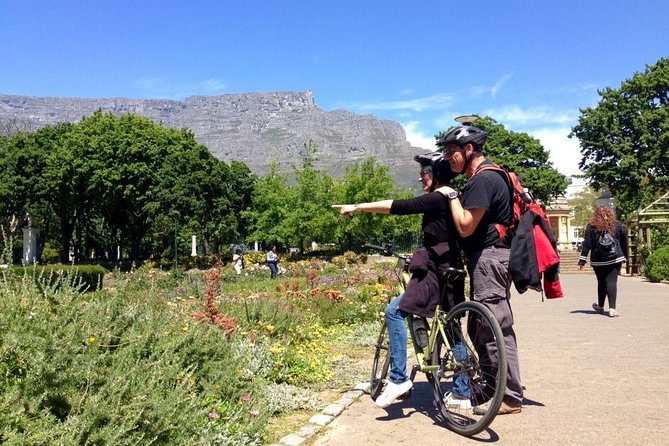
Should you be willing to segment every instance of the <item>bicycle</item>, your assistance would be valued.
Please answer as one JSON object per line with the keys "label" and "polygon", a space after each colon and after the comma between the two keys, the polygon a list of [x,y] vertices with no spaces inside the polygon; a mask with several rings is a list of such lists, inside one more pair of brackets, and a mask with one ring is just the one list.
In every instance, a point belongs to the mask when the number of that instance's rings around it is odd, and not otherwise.
{"label": "bicycle", "polygon": [[[442,306],[445,296],[446,282],[467,275],[463,269],[449,268],[440,274],[441,303],[436,307],[434,315],[430,320],[412,315],[407,316],[408,333],[413,345],[416,361],[412,368],[410,379],[413,383],[417,371],[425,373],[434,395],[434,403],[448,429],[465,436],[473,436],[488,427],[495,417],[501,405],[506,385],[507,360],[502,331],[497,321],[489,309],[479,302],[467,301],[458,304],[446,312]],[[370,395],[374,401],[381,393],[388,373],[390,361],[388,335],[384,313],[380,312],[382,326],[376,343],[371,375]],[[400,293],[405,290],[410,278],[409,267],[412,258],[395,253],[390,247],[365,244],[364,247],[378,251],[383,255],[397,257],[396,270]],[[470,393],[470,407],[460,407],[446,404],[445,398],[452,391],[453,383],[456,378],[461,386],[464,382]],[[473,407],[488,403],[488,410],[479,415]],[[401,399],[410,397],[411,390],[409,390]],[[388,298],[388,303],[397,297]]]}

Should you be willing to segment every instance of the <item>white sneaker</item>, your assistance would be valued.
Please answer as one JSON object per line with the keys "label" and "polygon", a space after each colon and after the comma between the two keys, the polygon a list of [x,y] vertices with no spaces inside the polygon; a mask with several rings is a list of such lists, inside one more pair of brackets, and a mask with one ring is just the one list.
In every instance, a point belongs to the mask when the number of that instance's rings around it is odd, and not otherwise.
{"label": "white sneaker", "polygon": [[472,408],[470,400],[468,398],[457,395],[452,394],[452,392],[447,392],[444,397],[444,402],[448,409],[470,410]]}
{"label": "white sneaker", "polygon": [[396,399],[411,389],[413,384],[411,380],[408,380],[402,383],[398,384],[388,381],[387,381],[384,389],[380,396],[375,401],[376,405],[382,408],[386,407],[393,403]]}

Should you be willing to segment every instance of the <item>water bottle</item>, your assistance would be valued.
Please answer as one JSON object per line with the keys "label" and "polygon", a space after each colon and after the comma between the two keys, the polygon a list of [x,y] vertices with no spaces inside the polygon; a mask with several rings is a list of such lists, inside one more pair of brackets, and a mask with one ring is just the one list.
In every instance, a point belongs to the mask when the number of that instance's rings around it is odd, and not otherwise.
{"label": "water bottle", "polygon": [[412,326],[415,340],[417,344],[420,348],[425,348],[428,344],[428,334],[424,319],[423,318],[415,317],[412,323]]}

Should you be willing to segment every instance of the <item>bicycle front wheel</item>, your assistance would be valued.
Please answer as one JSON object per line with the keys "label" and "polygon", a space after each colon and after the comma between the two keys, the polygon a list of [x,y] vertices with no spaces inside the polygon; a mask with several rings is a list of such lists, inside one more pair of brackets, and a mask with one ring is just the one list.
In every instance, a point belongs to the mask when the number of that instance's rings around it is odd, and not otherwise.
{"label": "bicycle front wheel", "polygon": [[389,349],[389,339],[387,326],[384,318],[381,325],[381,329],[377,339],[371,373],[370,389],[370,393],[372,400],[376,400],[381,393],[383,388],[383,382],[386,378],[388,373],[390,360]]}
{"label": "bicycle front wheel", "polygon": [[[436,404],[448,428],[462,435],[469,436],[478,434],[492,422],[502,402],[506,385],[507,360],[502,331],[497,321],[488,308],[478,302],[468,301],[457,305],[440,320],[444,333],[439,333],[436,339],[431,358],[432,364],[439,366],[431,381]],[[487,410],[482,411],[480,406],[487,405]]]}

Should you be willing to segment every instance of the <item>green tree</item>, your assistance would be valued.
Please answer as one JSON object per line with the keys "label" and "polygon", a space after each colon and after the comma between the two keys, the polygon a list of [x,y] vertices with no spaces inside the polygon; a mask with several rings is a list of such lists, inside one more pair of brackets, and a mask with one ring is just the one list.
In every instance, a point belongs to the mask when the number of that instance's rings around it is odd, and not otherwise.
{"label": "green tree", "polygon": [[575,194],[568,201],[569,206],[571,207],[574,214],[572,221],[572,226],[580,227],[579,235],[583,237],[587,224],[595,209],[596,205],[596,200],[598,195],[592,188],[588,187]]}
{"label": "green tree", "polygon": [[330,207],[334,197],[332,193],[334,182],[331,176],[325,171],[316,170],[313,165],[316,160],[317,147],[312,142],[305,146],[305,154],[303,158],[301,169],[294,168],[296,182],[295,186],[291,187],[291,205],[285,220],[286,232],[290,234],[290,240],[296,242],[302,253],[307,242],[311,241],[331,241],[334,234],[335,227],[338,222]]}
{"label": "green tree", "polygon": [[181,233],[180,239],[188,243],[191,235],[197,235],[204,245],[206,253],[217,252],[225,245],[243,238],[247,230],[240,216],[241,211],[250,205],[254,186],[256,179],[245,164],[236,161],[229,165],[213,157],[207,148],[197,143],[192,132],[186,130],[172,131],[173,142],[169,145],[165,159],[158,171],[158,180],[154,194],[157,200],[150,205],[152,220],[158,222],[157,233],[163,235],[160,245],[166,246],[164,234],[171,234],[169,228],[173,227],[175,218]]}
{"label": "green tree", "polygon": [[[393,179],[389,174],[387,166],[377,165],[375,158],[369,158],[347,168],[345,175],[338,179],[336,183],[336,201],[331,204],[344,204],[379,201],[379,200],[409,198],[413,196],[412,192],[405,189],[396,188],[393,184]],[[335,231],[335,239],[338,245],[351,249],[359,249],[364,242],[387,243],[407,234],[415,235],[420,233],[420,216],[390,216],[368,213],[361,213],[340,222]]]}
{"label": "green tree", "polygon": [[644,73],[636,73],[622,83],[619,89],[606,88],[599,91],[600,101],[596,107],[582,109],[578,124],[572,130],[570,136],[579,138],[582,158],[578,165],[595,189],[608,188],[617,201],[617,207],[620,219],[626,219],[637,209],[650,203],[669,187],[669,83],[669,58],[661,58],[655,65],[647,66]]}
{"label": "green tree", "polygon": [[259,178],[256,184],[250,208],[242,211],[242,218],[250,223],[249,239],[271,243],[288,243],[290,236],[290,230],[285,227],[284,223],[289,213],[289,208],[292,204],[292,195],[288,186],[288,175],[279,173],[277,164],[272,164],[269,171],[266,175]]}
{"label": "green tree", "polygon": [[[2,227],[4,237],[8,240],[13,236],[12,229],[16,230],[27,223],[25,218],[29,216],[33,224],[41,227],[43,235],[50,236],[55,228],[44,222],[54,219],[49,209],[40,198],[40,183],[48,152],[52,149],[51,141],[57,139],[72,126],[68,124],[51,127],[47,127],[32,133],[17,133],[10,137],[2,137],[0,144],[0,223]],[[10,226],[12,220],[16,223]],[[6,247],[10,253],[11,248]]]}
{"label": "green tree", "polygon": [[[12,213],[22,217],[27,214],[31,216],[33,223],[42,228],[44,236],[51,238],[58,234],[57,240],[62,241],[62,233],[72,234],[75,208],[66,195],[65,190],[73,186],[75,179],[63,174],[64,182],[53,182],[53,164],[54,154],[59,152],[74,125],[69,123],[61,123],[54,126],[48,126],[31,133],[19,133],[12,138],[9,143],[7,157],[1,157],[10,163],[2,168],[3,173],[13,177],[9,184],[14,195],[7,198]],[[59,246],[66,262],[69,251],[62,249],[62,243],[53,244]],[[62,163],[63,170],[67,168],[66,163]]]}
{"label": "green tree", "polygon": [[255,178],[243,163],[227,164],[214,158],[206,148],[196,142],[193,134],[188,130],[167,129],[147,119],[133,115],[116,116],[98,111],[76,124],[61,124],[29,133],[21,133],[0,142],[0,218],[29,213],[42,228],[57,226],[59,244],[61,261],[67,262],[72,246],[77,260],[82,260],[91,252],[112,259],[116,257],[116,246],[121,246],[131,259],[141,259],[153,254],[160,256],[173,245],[175,226],[183,232],[179,240],[190,241],[190,234],[198,235],[208,249],[209,240],[213,240],[215,249],[225,241],[240,237],[245,227],[238,217],[240,210],[249,206]]}
{"label": "green tree", "polygon": [[[549,152],[543,147],[538,139],[534,138],[526,133],[510,131],[490,117],[485,117],[476,121],[475,125],[480,128],[489,132],[483,151],[486,158],[522,176],[521,182],[531,193],[537,199],[547,204],[556,197],[564,193],[568,185],[566,177],[555,169],[549,159]],[[449,132],[452,127],[436,135],[437,139]]]}

